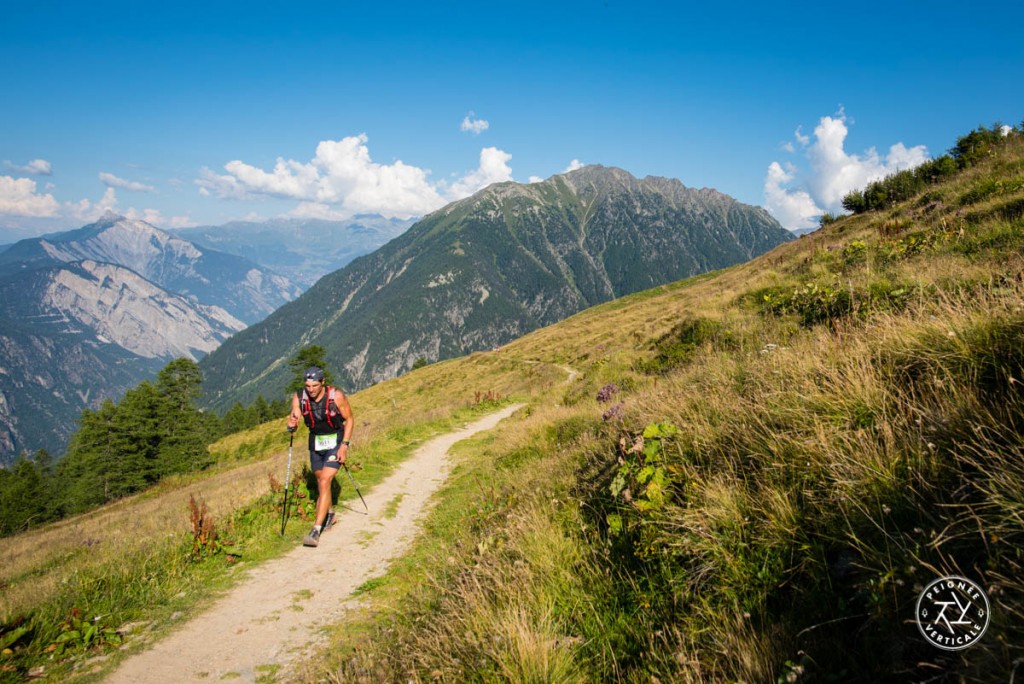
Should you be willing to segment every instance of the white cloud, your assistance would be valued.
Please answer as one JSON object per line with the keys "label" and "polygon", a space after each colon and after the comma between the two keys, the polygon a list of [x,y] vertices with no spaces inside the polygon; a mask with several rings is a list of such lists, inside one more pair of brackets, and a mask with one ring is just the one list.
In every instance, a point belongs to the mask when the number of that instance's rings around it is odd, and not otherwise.
{"label": "white cloud", "polygon": [[195,227],[199,225],[196,221],[192,220],[190,216],[186,215],[182,216],[173,216],[166,220],[165,221],[165,226],[172,228],[186,228]]}
{"label": "white cloud", "polygon": [[5,167],[17,173],[33,175],[43,175],[47,176],[52,175],[52,167],[49,161],[40,159],[36,159],[23,166],[15,164],[7,160],[4,161]]}
{"label": "white cloud", "polygon": [[331,205],[318,202],[302,202],[285,215],[294,218],[332,220],[343,220],[350,217],[348,214],[332,209]]}
{"label": "white cloud", "polygon": [[89,223],[97,220],[109,211],[117,212],[117,203],[116,192],[113,187],[107,187],[102,198],[95,205],[87,199],[83,199],[76,203],[65,203],[64,214],[69,218],[82,223]]}
{"label": "white cloud", "polygon": [[154,192],[156,188],[141,183],[127,180],[106,172],[99,172],[99,178],[108,188],[119,188],[139,192]]}
{"label": "white cloud", "polygon": [[480,165],[478,169],[452,184],[448,194],[452,200],[467,197],[493,183],[513,180],[511,169],[507,164],[513,156],[495,147],[489,147],[481,150],[480,157]]}
{"label": "white cloud", "polygon": [[471,111],[463,120],[460,126],[460,130],[464,132],[469,132],[475,135],[478,135],[489,128],[489,124],[488,120],[472,118],[476,115]]}
{"label": "white cloud", "polygon": [[30,179],[18,179],[8,176],[0,176],[0,215],[10,215],[28,217],[51,217],[56,216],[60,206],[51,194],[41,194],[37,192],[36,182]]}
{"label": "white cloud", "polygon": [[372,162],[365,134],[324,141],[318,144],[314,158],[307,162],[279,158],[270,172],[238,160],[225,163],[225,175],[203,168],[196,182],[201,195],[229,199],[249,199],[268,197],[295,200],[300,203],[289,213],[294,216],[343,218],[362,213],[377,213],[385,216],[405,218],[424,215],[455,199],[460,199],[491,183],[511,179],[511,169],[506,165],[512,156],[493,147],[481,150],[479,168],[447,186],[443,183],[431,183],[426,170],[397,161],[389,165]]}
{"label": "white cloud", "polygon": [[[573,159],[561,173],[568,173],[584,167],[586,164],[577,159]],[[544,181],[543,177],[533,175],[529,177],[528,182],[532,184]]]}
{"label": "white cloud", "polygon": [[163,225],[165,221],[160,211],[155,209],[148,209],[138,210],[130,208],[124,212],[124,216],[129,219],[136,220],[141,220],[147,223],[158,226]]}
{"label": "white cloud", "polygon": [[810,168],[800,184],[799,170],[791,165],[786,171],[777,161],[770,164],[765,180],[765,207],[784,226],[792,230],[816,225],[813,218],[825,212],[842,213],[842,198],[852,190],[864,188],[867,184],[902,170],[913,168],[930,159],[925,146],[906,147],[903,143],[896,143],[890,147],[887,155],[881,155],[872,147],[860,155],[847,153],[844,148],[848,131],[846,114],[841,110],[837,115],[822,117],[814,131],[814,142],[798,128],[793,136],[804,150],[804,156]]}
{"label": "white cloud", "polygon": [[164,217],[160,210],[151,208],[137,209],[132,207],[122,210],[118,209],[118,201],[114,187],[108,186],[100,200],[94,204],[86,198],[75,203],[65,203],[63,213],[65,217],[83,224],[95,222],[108,212],[122,215],[129,219],[141,220],[161,228],[185,228],[199,225],[186,215],[180,216]]}
{"label": "white cloud", "polygon": [[764,184],[765,207],[783,226],[790,230],[815,226],[817,219],[823,212],[805,190],[787,190],[784,186],[792,182],[795,176],[793,172],[784,170],[778,162],[771,162]]}

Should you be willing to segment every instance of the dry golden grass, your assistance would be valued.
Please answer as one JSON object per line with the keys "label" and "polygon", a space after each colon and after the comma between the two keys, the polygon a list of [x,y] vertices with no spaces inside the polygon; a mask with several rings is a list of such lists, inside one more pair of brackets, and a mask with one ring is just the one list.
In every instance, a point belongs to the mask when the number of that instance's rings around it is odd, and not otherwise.
{"label": "dry golden grass", "polygon": [[[897,681],[901,674],[869,667],[897,639],[871,636],[883,625],[899,636],[908,618],[902,609],[917,577],[952,570],[982,572],[958,559],[957,548],[989,549],[989,578],[1011,624],[984,654],[957,662],[900,641],[916,660],[902,667],[990,675],[1015,656],[1000,652],[1000,641],[1024,624],[1018,563],[1000,538],[1022,539],[1021,441],[1002,413],[1019,419],[1020,401],[994,409],[976,383],[980,374],[1020,358],[1013,351],[999,359],[1000,335],[1013,339],[1024,309],[1021,253],[1002,246],[1020,243],[1020,220],[1010,228],[988,219],[961,232],[959,198],[989,171],[975,169],[922,202],[905,204],[886,215],[853,216],[737,268],[602,305],[509,345],[501,353],[563,364],[579,372],[568,388],[535,398],[528,424],[515,435],[500,434],[483,450],[499,463],[532,458],[522,469],[473,468],[508,503],[468,527],[449,548],[451,563],[421,566],[435,583],[394,608],[401,617],[371,640],[337,639],[353,663],[390,662],[389,668],[355,668],[333,660],[335,681],[507,681],[546,675],[568,638],[578,669],[562,676],[593,681],[704,681],[803,681],[807,672],[859,681]],[[668,445],[675,480],[671,504],[649,516],[621,504],[636,515],[633,555],[611,551],[592,506],[607,506],[607,483],[621,458],[618,436],[631,440],[651,421],[673,423],[680,431]],[[793,318],[763,316],[750,294],[771,286],[793,291],[810,283],[838,286],[865,300],[870,288],[886,282],[911,285],[912,293],[900,306],[801,327]],[[689,359],[662,375],[644,376],[634,370],[635,359],[651,357],[653,341],[687,319],[713,319],[732,334],[728,346],[702,344]],[[622,424],[603,423],[593,395],[604,383],[627,386]],[[835,605],[788,605],[790,597],[822,598],[831,582],[840,585],[831,601],[867,601],[843,615]],[[968,212],[987,213],[1024,198],[1020,190],[971,205]],[[559,499],[569,491],[579,498],[560,508],[539,506],[544,494]],[[943,490],[963,463],[978,476]],[[817,582],[820,593],[801,594],[800,582]],[[847,573],[859,582],[853,596],[844,593]],[[843,652],[840,637],[867,650]],[[975,487],[981,503],[959,500]],[[803,608],[816,622],[801,625]],[[538,535],[522,534],[522,520]],[[486,553],[468,551],[485,541]]]}
{"label": "dry golden grass", "polygon": [[[1012,334],[1024,313],[1024,259],[1019,248],[1020,219],[982,218],[960,231],[965,214],[996,215],[1007,203],[1024,201],[1019,189],[961,208],[959,199],[991,172],[991,164],[887,213],[849,217],[740,266],[606,303],[492,351],[438,363],[352,396],[357,423],[356,452],[393,431],[448,416],[489,392],[529,403],[522,420],[463,446],[459,464],[412,557],[398,565],[379,591],[370,591],[361,629],[340,631],[319,661],[307,663],[295,675],[302,681],[646,681],[652,671],[667,681],[768,681],[801,676],[800,643],[827,647],[828,619],[804,626],[787,601],[799,594],[799,582],[832,583],[827,552],[836,548],[855,553],[860,595],[871,598],[872,627],[905,624],[897,601],[923,573],[957,568],[956,545],[989,548],[998,603],[1013,635],[1023,622],[1021,568],[1003,539],[1022,540],[1021,438],[1005,420],[1019,420],[1020,402],[994,407],[974,383],[1001,347],[985,335]],[[10,576],[45,577],[56,591],[62,557],[84,562],[76,550],[99,529],[175,513],[183,529],[188,492],[199,488],[214,512],[236,506],[237,479],[249,472],[254,491],[283,466],[283,454],[196,482],[174,497],[142,495],[82,518],[1,542],[0,557],[18,564]],[[649,516],[620,501],[611,507],[608,481],[628,448],[650,422],[673,423],[679,433],[665,443],[674,478],[670,503]],[[766,316],[753,295],[768,287],[789,293],[809,285],[838,287],[863,303],[870,289],[888,283],[911,291],[901,305],[800,326],[795,316]],[[702,341],[687,359],[657,375],[640,373],[636,361],[654,357],[656,341],[684,320],[715,320],[729,333],[728,345]],[[635,549],[616,549],[603,527],[608,509],[636,515]],[[971,469],[979,502],[955,500],[936,483],[948,483],[955,462]],[[596,390],[612,382],[622,387],[623,419],[604,421]],[[226,453],[263,435],[256,432],[216,446]],[[153,541],[168,530],[156,524],[138,536]],[[1024,150],[1010,149],[1008,162],[1024,169]]]}
{"label": "dry golden grass", "polygon": [[[5,587],[0,598],[0,620],[6,620],[46,601],[61,588],[61,580],[76,569],[104,566],[189,531],[189,497],[205,501],[215,519],[223,519],[269,492],[271,476],[283,482],[287,459],[287,437],[283,419],[225,438],[210,446],[213,453],[232,454],[249,444],[270,445],[270,454],[257,454],[257,461],[231,466],[231,460],[207,473],[169,478],[150,490],[75,517],[0,540],[0,583]],[[383,383],[353,395],[351,399],[357,423],[352,442],[355,461],[374,458],[366,450],[375,438],[395,429],[435,421],[474,404],[479,396],[490,391],[503,397],[542,394],[565,380],[566,372],[555,365],[500,352],[478,353],[464,359],[432,365],[389,383]],[[296,433],[293,451],[293,473],[301,469],[307,459],[304,428]]]}
{"label": "dry golden grass", "polygon": [[147,492],[121,500],[93,511],[12,537],[0,539],[0,581],[7,585],[0,598],[0,620],[24,612],[61,590],[61,580],[77,568],[106,565],[120,558],[130,558],[143,549],[181,536],[190,531],[189,498],[193,496],[206,502],[216,519],[250,503],[269,490],[268,472],[283,480],[286,462],[286,453],[278,453],[273,457],[182,486],[172,479]]}

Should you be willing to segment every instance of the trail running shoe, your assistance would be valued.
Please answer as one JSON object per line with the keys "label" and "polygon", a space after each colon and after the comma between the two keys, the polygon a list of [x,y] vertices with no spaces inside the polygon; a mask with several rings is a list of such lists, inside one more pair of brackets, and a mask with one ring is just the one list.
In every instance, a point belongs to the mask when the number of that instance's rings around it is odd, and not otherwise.
{"label": "trail running shoe", "polygon": [[314,528],[306,536],[304,540],[303,545],[309,547],[318,547],[320,532]]}
{"label": "trail running shoe", "polygon": [[332,510],[327,513],[322,529],[326,531],[330,529],[334,525],[336,521],[336,517],[335,512]]}

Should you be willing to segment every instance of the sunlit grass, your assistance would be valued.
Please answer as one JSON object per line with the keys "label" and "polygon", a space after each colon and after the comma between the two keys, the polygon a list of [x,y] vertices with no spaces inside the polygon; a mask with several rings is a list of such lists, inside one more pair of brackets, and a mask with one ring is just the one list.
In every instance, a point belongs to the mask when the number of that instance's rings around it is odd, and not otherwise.
{"label": "sunlit grass", "polygon": [[[904,681],[946,672],[975,682],[1007,674],[1020,657],[1024,619],[1021,565],[1024,407],[1021,391],[1024,303],[1021,221],[991,220],[949,229],[959,215],[947,205],[984,172],[977,171],[927,201],[946,197],[947,207],[913,202],[888,214],[850,217],[742,266],[679,287],[653,290],[633,301],[595,308],[510,345],[502,352],[542,354],[580,373],[561,391],[534,403],[522,425],[472,446],[409,562],[370,595],[381,612],[367,614],[355,636],[340,636],[312,667],[297,675],[302,681],[623,681]],[[984,582],[1002,614],[984,643],[958,655],[940,652],[914,639],[912,604],[922,583],[940,574],[966,574]],[[657,422],[679,428],[662,446],[672,494],[664,505],[639,509],[645,485],[634,482],[628,499],[611,495],[611,478],[635,452],[645,425]],[[854,306],[814,325],[763,311],[749,294],[771,287],[794,290],[814,283],[845,288]],[[730,337],[701,340],[687,352],[650,366],[636,365],[659,354],[658,341],[681,320],[718,320]],[[912,284],[898,307],[860,304],[883,282]],[[594,396],[612,382],[622,412],[608,422]],[[623,515],[623,533],[612,534],[606,515]],[[999,202],[984,200],[977,212],[998,210]]]}
{"label": "sunlit grass", "polygon": [[[360,588],[361,609],[288,678],[344,682],[560,682],[911,681],[949,675],[951,681],[1006,681],[1024,654],[1024,309],[1024,218],[1012,215],[1024,189],[985,182],[999,165],[1020,177],[1024,151],[1013,150],[888,212],[844,218],[747,264],[610,302],[492,351],[429,366],[352,396],[357,423],[354,459],[363,463],[362,484],[377,482],[420,441],[494,405],[477,399],[494,395],[528,404],[498,428],[456,446],[454,466],[409,555]],[[143,581],[103,565],[133,544],[160,564],[165,536],[187,532],[187,494],[198,491],[221,518],[267,491],[268,473],[284,472],[283,430],[271,424],[213,446],[223,469],[1,543],[5,611],[33,609],[22,586],[39,586],[45,603],[63,597],[62,571],[112,573],[109,582],[126,588]],[[982,581],[993,601],[993,626],[983,642],[959,655],[940,652],[916,639],[911,612],[920,585],[941,574],[962,574]],[[674,428],[645,439],[645,427],[656,424]],[[790,308],[769,306],[765,293],[780,296]],[[641,454],[657,442],[657,458],[647,463]]]}

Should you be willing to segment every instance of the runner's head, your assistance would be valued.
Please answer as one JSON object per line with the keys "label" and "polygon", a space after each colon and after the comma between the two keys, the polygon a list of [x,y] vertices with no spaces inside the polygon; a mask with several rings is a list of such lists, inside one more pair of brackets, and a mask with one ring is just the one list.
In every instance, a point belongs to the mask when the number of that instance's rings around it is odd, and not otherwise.
{"label": "runner's head", "polygon": [[313,366],[307,369],[304,374],[305,387],[310,390],[317,390],[323,383],[325,376],[324,372],[321,368]]}

